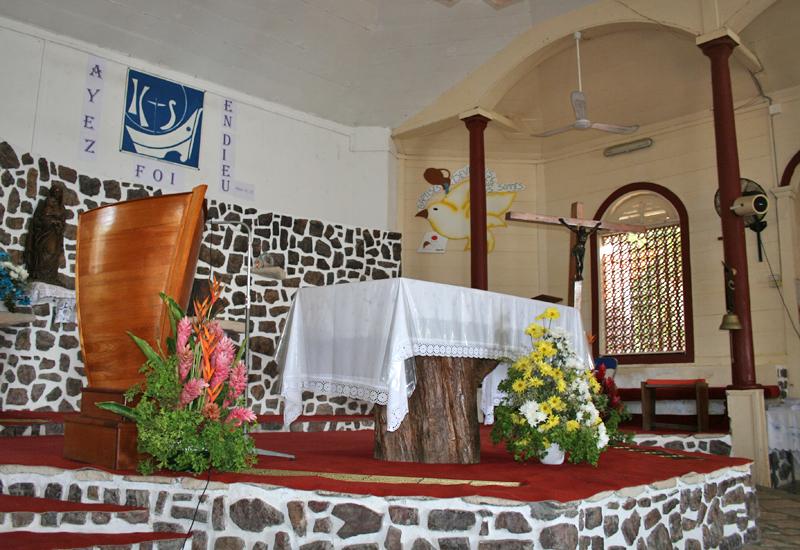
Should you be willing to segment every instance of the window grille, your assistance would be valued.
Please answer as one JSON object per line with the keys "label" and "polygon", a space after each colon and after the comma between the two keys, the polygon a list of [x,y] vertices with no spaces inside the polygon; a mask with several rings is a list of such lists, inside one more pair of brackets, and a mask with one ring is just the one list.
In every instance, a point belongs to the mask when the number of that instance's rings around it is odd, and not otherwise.
{"label": "window grille", "polygon": [[601,256],[602,289],[605,337],[605,353],[611,355],[647,354],[654,353],[680,353],[686,351],[686,333],[683,296],[683,272],[681,246],[681,232],[679,224],[651,228],[640,234],[610,234],[602,237]]}

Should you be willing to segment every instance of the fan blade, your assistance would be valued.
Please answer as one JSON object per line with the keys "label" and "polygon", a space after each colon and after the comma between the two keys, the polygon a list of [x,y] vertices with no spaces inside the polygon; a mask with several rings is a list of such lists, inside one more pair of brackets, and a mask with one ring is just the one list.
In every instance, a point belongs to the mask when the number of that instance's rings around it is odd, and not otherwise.
{"label": "fan blade", "polygon": [[574,125],[570,125],[558,128],[541,133],[533,134],[534,137],[549,137],[563,133],[568,131],[574,129]]}
{"label": "fan blade", "polygon": [[612,124],[598,123],[592,123],[590,128],[618,134],[629,134],[634,132],[639,129],[639,125],[625,126]]}
{"label": "fan blade", "polygon": [[586,119],[586,99],[584,94],[581,90],[571,91],[571,95],[570,97],[574,112],[577,120]]}

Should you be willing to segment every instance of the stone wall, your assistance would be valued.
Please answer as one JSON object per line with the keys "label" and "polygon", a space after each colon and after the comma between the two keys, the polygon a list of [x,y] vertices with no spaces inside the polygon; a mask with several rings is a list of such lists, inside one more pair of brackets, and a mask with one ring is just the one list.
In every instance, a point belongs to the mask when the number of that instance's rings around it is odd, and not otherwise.
{"label": "stone wall", "polygon": [[[274,360],[275,349],[293,297],[299,287],[335,284],[400,276],[400,234],[362,228],[350,227],[262,211],[210,199],[208,206],[208,220],[249,223],[254,230],[252,257],[268,252],[275,263],[285,269],[288,278],[281,282],[253,275],[251,289],[251,345],[250,398],[256,412],[261,414],[278,413],[281,405],[276,394],[277,366]],[[112,180],[100,180],[40,157],[36,159],[28,153],[20,155],[3,141],[0,145],[0,246],[20,263],[31,215],[46,189],[58,182],[65,187],[64,200],[68,215],[60,280],[65,287],[73,288],[78,213],[107,204],[161,194],[161,189]],[[32,305],[36,320],[31,324],[0,329],[0,410],[75,411],[79,406],[80,390],[85,382],[76,323],[55,323],[51,304]],[[196,281],[205,281],[212,273],[226,284],[225,296],[231,304],[223,317],[243,321],[246,283],[247,237],[238,225],[216,225],[207,224],[196,274]],[[305,412],[336,413],[368,412],[368,404],[346,399],[309,395]]]}
{"label": "stone wall", "polygon": [[123,476],[89,469],[71,472],[47,467],[0,466],[0,487],[2,493],[87,502],[104,502],[145,508],[150,514],[109,521],[108,514],[71,513],[67,522],[52,514],[48,523],[32,514],[14,513],[0,514],[0,529],[91,531],[159,531],[188,532],[196,506],[193,550],[330,549],[469,549],[488,550],[630,548],[737,548],[758,539],[756,495],[747,465],[703,475],[689,474],[649,485],[604,492],[579,502],[517,502],[477,496],[462,498],[385,497],[309,492],[255,483],[210,483],[205,493],[203,479],[185,478]]}

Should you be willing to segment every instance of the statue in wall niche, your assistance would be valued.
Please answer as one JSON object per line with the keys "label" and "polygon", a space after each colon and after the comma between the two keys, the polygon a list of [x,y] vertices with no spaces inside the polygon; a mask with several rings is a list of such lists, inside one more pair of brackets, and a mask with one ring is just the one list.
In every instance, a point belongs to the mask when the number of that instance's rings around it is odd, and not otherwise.
{"label": "statue in wall niche", "polygon": [[61,284],[58,277],[63,251],[63,246],[67,212],[63,204],[63,186],[59,183],[54,183],[50,188],[45,198],[40,200],[34,212],[30,225],[25,248],[25,263],[31,279],[53,284]]}

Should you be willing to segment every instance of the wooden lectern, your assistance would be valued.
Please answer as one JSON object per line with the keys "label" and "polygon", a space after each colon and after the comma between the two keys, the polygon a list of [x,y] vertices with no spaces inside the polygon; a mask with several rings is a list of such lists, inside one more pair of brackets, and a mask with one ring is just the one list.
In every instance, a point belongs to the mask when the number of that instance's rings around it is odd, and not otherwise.
{"label": "wooden lectern", "polygon": [[153,344],[164,341],[171,331],[168,313],[158,294],[163,291],[185,308],[190,297],[205,219],[205,185],[199,185],[192,192],[167,195],[117,203],[85,212],[79,216],[77,243],[76,282],[77,315],[81,347],[88,384],[82,391],[80,415],[65,418],[64,457],[113,469],[134,469],[138,460],[135,424],[113,413],[97,408],[94,403],[100,401],[123,401],[124,391],[145,379],[139,371],[145,359],[127,333],[131,332]]}

